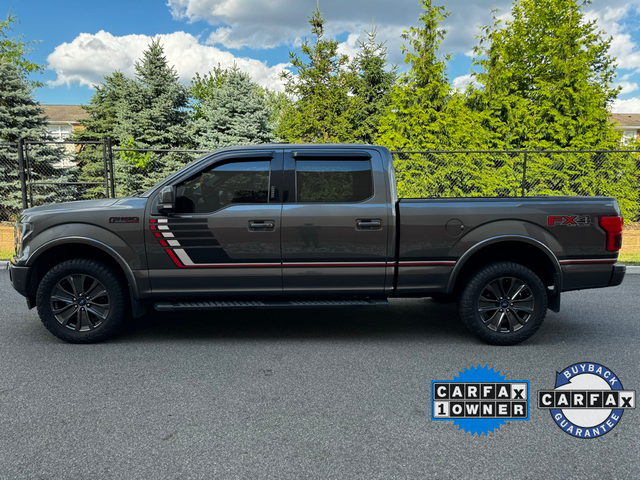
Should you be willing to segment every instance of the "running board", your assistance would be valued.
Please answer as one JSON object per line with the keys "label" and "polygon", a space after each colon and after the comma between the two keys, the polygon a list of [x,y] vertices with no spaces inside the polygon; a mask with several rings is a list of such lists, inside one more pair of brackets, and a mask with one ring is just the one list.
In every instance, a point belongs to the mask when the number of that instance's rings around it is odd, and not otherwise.
{"label": "running board", "polygon": [[279,300],[275,301],[213,301],[169,302],[157,302],[154,306],[155,310],[160,311],[179,311],[233,309],[244,308],[290,308],[323,307],[382,306],[389,306],[387,299],[376,299],[374,300],[299,300],[283,301]]}

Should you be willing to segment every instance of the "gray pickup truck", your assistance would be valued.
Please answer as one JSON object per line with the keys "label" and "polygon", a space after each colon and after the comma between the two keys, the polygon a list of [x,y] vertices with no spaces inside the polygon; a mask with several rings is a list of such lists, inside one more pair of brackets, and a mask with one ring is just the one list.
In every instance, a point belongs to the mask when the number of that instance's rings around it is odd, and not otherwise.
{"label": "gray pickup truck", "polygon": [[25,209],[15,227],[16,245],[9,271],[14,288],[26,298],[29,309],[37,306],[38,315],[51,333],[74,344],[96,342],[111,336],[130,315],[141,316],[152,304],[156,310],[173,312],[241,308],[361,307],[386,305],[389,297],[430,297],[441,301],[456,300],[461,320],[478,338],[493,344],[507,345],[522,342],[540,328],[548,309],[559,312],[561,292],[620,285],[626,268],[616,264],[623,224],[616,199],[599,197],[397,199],[392,158],[387,148],[362,145],[274,145],[224,148],[198,159],[141,195],[117,199],[81,201]]}

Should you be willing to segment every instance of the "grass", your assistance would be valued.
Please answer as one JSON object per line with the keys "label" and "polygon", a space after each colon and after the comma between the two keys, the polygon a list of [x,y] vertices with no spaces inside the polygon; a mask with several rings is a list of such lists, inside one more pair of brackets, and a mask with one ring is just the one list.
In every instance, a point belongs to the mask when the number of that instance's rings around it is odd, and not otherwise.
{"label": "grass", "polygon": [[630,265],[640,266],[640,253],[629,253],[625,254],[620,254],[619,257],[618,262],[623,264]]}
{"label": "grass", "polygon": [[11,256],[12,256],[14,252],[11,250],[0,250],[0,260],[9,260]]}

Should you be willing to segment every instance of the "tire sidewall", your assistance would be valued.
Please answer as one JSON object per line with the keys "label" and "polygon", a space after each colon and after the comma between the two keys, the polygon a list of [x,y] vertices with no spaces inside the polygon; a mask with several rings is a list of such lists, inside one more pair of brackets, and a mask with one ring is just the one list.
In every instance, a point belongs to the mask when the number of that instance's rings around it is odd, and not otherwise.
{"label": "tire sidewall", "polygon": [[[548,306],[548,300],[544,285],[534,272],[519,264],[503,262],[496,264],[488,265],[470,278],[462,294],[462,301],[460,302],[461,316],[466,325],[478,336],[489,343],[507,345],[518,343],[525,340],[538,330],[544,320]],[[491,330],[483,321],[477,309],[478,300],[486,285],[495,280],[504,277],[510,277],[515,278],[525,283],[532,293],[534,298],[534,312],[523,327],[514,332],[505,333]]]}
{"label": "tire sidewall", "polygon": [[[50,332],[66,341],[73,343],[89,343],[99,341],[105,338],[121,323],[125,312],[125,305],[122,286],[110,267],[96,261],[78,259],[66,261],[52,268],[43,278],[38,287],[36,300],[38,312],[42,321]],[[53,314],[50,301],[52,292],[57,283],[65,277],[74,274],[85,274],[95,278],[106,288],[109,298],[109,312],[106,318],[98,326],[91,330],[83,332],[72,330],[62,325]]]}

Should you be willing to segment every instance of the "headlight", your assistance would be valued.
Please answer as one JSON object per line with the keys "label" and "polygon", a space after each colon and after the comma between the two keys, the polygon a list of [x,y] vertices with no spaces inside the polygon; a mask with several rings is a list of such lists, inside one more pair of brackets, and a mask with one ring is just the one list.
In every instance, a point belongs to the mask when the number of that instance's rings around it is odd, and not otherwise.
{"label": "headlight", "polygon": [[31,232],[32,226],[30,223],[22,223],[21,221],[17,221],[14,225],[14,242],[15,256],[20,258],[21,254],[22,245],[24,240],[28,235]]}

